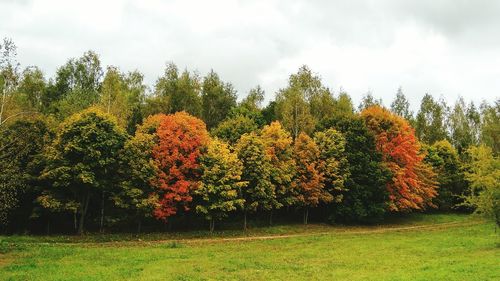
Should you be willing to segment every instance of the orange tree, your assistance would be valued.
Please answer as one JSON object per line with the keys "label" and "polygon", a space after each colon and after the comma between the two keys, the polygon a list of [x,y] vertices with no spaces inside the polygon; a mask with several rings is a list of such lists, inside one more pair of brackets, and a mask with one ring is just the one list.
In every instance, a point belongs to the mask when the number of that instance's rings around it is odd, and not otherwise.
{"label": "orange tree", "polygon": [[434,206],[431,201],[437,194],[437,185],[435,181],[436,176],[431,167],[423,161],[424,157],[420,152],[420,145],[415,136],[414,130],[405,119],[379,106],[373,106],[364,110],[361,114],[368,128],[376,136],[377,150],[381,152],[383,157],[383,162],[392,173],[392,179],[388,182],[387,186],[389,193],[389,209],[393,211],[408,211],[414,209],[424,209],[429,206]]}
{"label": "orange tree", "polygon": [[298,187],[298,194],[297,198],[298,204],[304,207],[304,224],[307,224],[308,220],[308,211],[309,207],[315,207],[319,205],[319,203],[328,203],[333,200],[333,196],[324,188],[324,175],[321,171],[321,166],[320,151],[314,140],[304,133],[300,133],[298,137],[295,141],[295,147],[294,147],[297,166],[297,174],[296,183]]}
{"label": "orange tree", "polygon": [[178,112],[174,114],[167,115],[160,120],[157,130],[158,144],[153,147],[152,154],[159,168],[158,175],[153,181],[153,183],[159,196],[159,205],[154,211],[155,217],[161,219],[167,219],[168,217],[176,214],[179,208],[189,210],[189,204],[192,200],[192,195],[194,191],[199,185],[201,171],[200,170],[200,158],[209,140],[209,136],[203,121],[184,112]]}

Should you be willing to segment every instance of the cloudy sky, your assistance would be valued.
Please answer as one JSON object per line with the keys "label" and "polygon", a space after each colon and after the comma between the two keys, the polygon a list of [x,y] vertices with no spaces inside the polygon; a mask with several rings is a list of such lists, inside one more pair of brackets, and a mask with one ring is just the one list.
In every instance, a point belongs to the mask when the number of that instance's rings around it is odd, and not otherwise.
{"label": "cloudy sky", "polygon": [[100,54],[103,64],[119,66],[123,70],[138,69],[145,74],[146,82],[151,86],[162,72],[166,62],[175,62],[179,67],[198,71],[203,75],[212,68],[226,81],[232,82],[242,97],[254,86],[260,84],[266,91],[267,100],[272,99],[276,90],[285,85],[289,75],[305,63],[323,78],[323,83],[338,93],[340,87],[350,94],[356,103],[368,90],[389,105],[400,85],[415,109],[426,92],[453,102],[460,96],[478,103],[484,100],[492,101],[500,96],[500,1],[472,0],[391,1],[387,0],[345,1],[272,1],[219,1],[101,0],[70,1],[62,0],[0,0],[0,36],[12,38],[18,47],[18,59],[22,65],[38,65],[51,77],[59,66],[90,49]]}

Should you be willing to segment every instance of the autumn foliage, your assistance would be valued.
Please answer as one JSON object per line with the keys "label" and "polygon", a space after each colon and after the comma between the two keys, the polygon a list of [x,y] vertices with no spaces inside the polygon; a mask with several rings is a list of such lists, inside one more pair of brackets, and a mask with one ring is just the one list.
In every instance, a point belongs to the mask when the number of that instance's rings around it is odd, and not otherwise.
{"label": "autumn foliage", "polygon": [[394,211],[408,211],[412,209],[424,209],[429,206],[433,206],[432,199],[437,195],[435,178],[435,174],[429,165],[423,162],[424,156],[420,152],[420,145],[415,136],[414,130],[405,119],[397,115],[393,114],[384,108],[377,106],[366,108],[361,114],[368,127],[376,136],[377,148],[382,154],[384,164],[389,168],[392,173],[392,180],[387,183],[390,201],[389,208]]}
{"label": "autumn foliage", "polygon": [[179,206],[188,211],[188,203],[192,201],[192,191],[196,189],[199,185],[200,175],[200,165],[199,160],[203,150],[206,146],[209,140],[209,136],[203,121],[184,112],[179,112],[174,114],[164,116],[161,120],[157,129],[158,140],[158,144],[153,147],[153,157],[157,162],[159,169],[158,177],[153,182],[160,196],[159,208],[155,209],[154,216],[160,219],[165,219],[177,213]]}
{"label": "autumn foliage", "polygon": [[333,199],[332,195],[324,189],[324,175],[321,171],[320,158],[320,150],[312,138],[302,132],[298,137],[295,143],[295,155],[297,163],[297,183],[299,191],[298,201],[299,201],[301,205],[308,207],[315,207],[321,202],[331,202]]}

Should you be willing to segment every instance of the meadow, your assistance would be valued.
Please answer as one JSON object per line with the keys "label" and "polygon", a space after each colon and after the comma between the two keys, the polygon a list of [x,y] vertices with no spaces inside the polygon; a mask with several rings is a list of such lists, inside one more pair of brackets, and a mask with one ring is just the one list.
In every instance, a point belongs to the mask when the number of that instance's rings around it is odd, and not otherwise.
{"label": "meadow", "polygon": [[500,240],[493,224],[467,215],[428,214],[424,215],[415,215],[374,226],[334,226],[319,224],[305,226],[292,224],[250,229],[246,232],[233,230],[211,234],[207,232],[132,234],[94,234],[81,236],[0,236],[0,280],[500,280]]}

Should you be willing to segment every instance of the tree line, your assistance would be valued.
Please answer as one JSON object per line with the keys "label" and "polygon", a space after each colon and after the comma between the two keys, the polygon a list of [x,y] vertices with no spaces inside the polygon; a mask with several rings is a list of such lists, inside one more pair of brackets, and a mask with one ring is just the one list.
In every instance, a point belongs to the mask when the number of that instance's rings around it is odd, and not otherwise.
{"label": "tree line", "polygon": [[451,107],[427,94],[423,98],[418,112],[414,114],[401,88],[388,109],[369,92],[356,109],[346,92],[334,93],[305,65],[289,77],[287,85],[278,90],[273,101],[264,106],[264,90],[258,85],[239,102],[233,84],[223,81],[214,70],[202,77],[196,72],[181,70],[170,62],[151,90],[146,86],[140,71],[124,72],[111,65],[104,70],[97,54],[89,51],[59,67],[54,78],[47,79],[39,68],[31,66],[22,70],[16,59],[16,45],[6,38],[0,46],[1,99],[0,113],[0,224],[4,232],[37,231],[42,224],[49,230],[84,232],[88,226],[101,231],[121,225],[136,225],[139,232],[143,222],[169,222],[173,220],[206,219],[212,232],[217,222],[231,216],[239,215],[246,230],[248,215],[264,214],[272,225],[273,215],[301,211],[303,223],[308,224],[310,210],[316,210],[317,219],[346,223],[368,223],[382,220],[386,214],[433,210],[474,210],[499,221],[500,162],[498,157],[500,128],[500,99],[491,104],[484,102],[479,107],[460,99]]}

